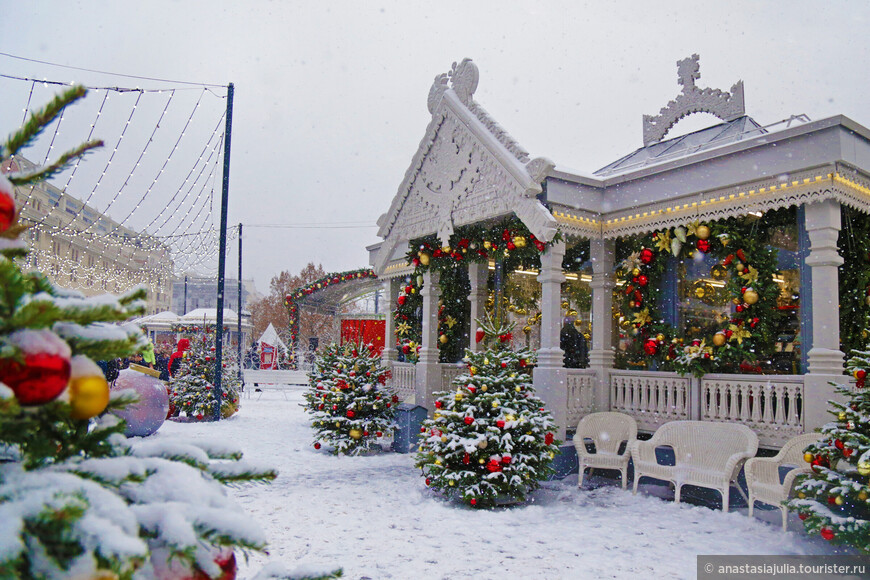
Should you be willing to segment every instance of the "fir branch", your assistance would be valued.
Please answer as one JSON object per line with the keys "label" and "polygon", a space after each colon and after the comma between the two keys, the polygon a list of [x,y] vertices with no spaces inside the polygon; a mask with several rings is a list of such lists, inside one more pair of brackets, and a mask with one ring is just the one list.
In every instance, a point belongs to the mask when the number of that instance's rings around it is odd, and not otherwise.
{"label": "fir branch", "polygon": [[232,463],[213,463],[208,466],[207,471],[210,474],[217,480],[225,485],[243,483],[266,483],[272,481],[277,478],[278,472],[273,469],[258,469],[248,465],[234,462]]}
{"label": "fir branch", "polygon": [[65,107],[86,95],[87,91],[82,85],[71,87],[55,97],[51,102],[41,109],[32,113],[24,126],[10,136],[3,148],[2,157],[9,157],[15,154],[38,136]]}
{"label": "fir branch", "polygon": [[15,185],[21,186],[46,180],[63,170],[70,162],[83,156],[92,150],[103,146],[103,140],[95,140],[80,145],[64,153],[56,160],[48,165],[40,167],[37,170],[30,173],[14,175],[9,175],[9,180]]}

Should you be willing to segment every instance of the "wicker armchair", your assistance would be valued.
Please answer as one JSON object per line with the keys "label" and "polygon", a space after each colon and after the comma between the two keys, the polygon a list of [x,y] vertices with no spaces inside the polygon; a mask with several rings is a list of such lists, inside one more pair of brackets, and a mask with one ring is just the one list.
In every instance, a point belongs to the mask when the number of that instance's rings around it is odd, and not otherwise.
{"label": "wicker armchair", "polygon": [[[620,470],[623,490],[627,488],[627,470],[630,457],[630,448],[637,435],[637,426],[633,417],[625,414],[614,412],[601,412],[589,414],[583,417],[578,424],[573,440],[577,452],[579,464],[578,477],[578,487],[582,487],[585,467]],[[591,439],[595,446],[595,453],[588,452],[585,443],[585,439]],[[621,443],[626,441],[626,447],[622,454],[618,454]]]}
{"label": "wicker armchair", "polygon": [[[635,441],[631,450],[635,471],[633,492],[637,493],[638,481],[644,476],[672,482],[675,487],[675,502],[680,503],[681,486],[689,484],[719,491],[722,496],[722,509],[727,513],[729,506],[729,487],[735,483],[740,470],[746,460],[755,456],[758,445],[757,435],[747,426],[734,423],[699,421],[675,421],[661,425],[649,441]],[[655,448],[664,446],[672,447],[675,455],[675,466],[658,464]]]}
{"label": "wicker armchair", "polygon": [[[810,468],[803,458],[804,450],[811,444],[821,440],[821,435],[817,433],[808,433],[789,439],[776,456],[768,458],[753,458],[748,460],[745,465],[745,472],[749,493],[749,517],[753,516],[755,500],[779,507],[781,512],[783,532],[787,529],[787,507],[782,503],[788,499],[793,487],[795,478],[799,475],[810,472]],[[781,467],[796,467],[787,472],[780,482],[780,471]]]}

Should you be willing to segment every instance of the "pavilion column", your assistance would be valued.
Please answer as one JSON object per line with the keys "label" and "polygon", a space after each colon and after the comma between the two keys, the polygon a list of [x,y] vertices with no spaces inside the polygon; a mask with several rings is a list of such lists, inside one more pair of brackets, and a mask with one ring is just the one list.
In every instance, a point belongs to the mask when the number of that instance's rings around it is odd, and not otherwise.
{"label": "pavilion column", "polygon": [[590,244],[590,255],[593,271],[591,284],[592,292],[592,343],[589,357],[590,361],[590,368],[594,370],[596,377],[594,402],[596,411],[610,411],[610,395],[609,374],[614,365],[615,355],[612,345],[613,326],[612,305],[613,298],[612,293],[615,286],[614,269],[615,241],[606,239],[591,239]]}
{"label": "pavilion column", "polygon": [[811,289],[811,304],[801,306],[811,308],[812,326],[811,348],[808,353],[808,368],[809,374],[805,375],[805,431],[811,431],[829,421],[827,400],[838,398],[830,382],[845,383],[847,379],[843,373],[844,354],[840,351],[839,320],[839,295],[838,268],[843,262],[843,258],[839,255],[837,243],[841,224],[841,205],[833,199],[805,205],[805,226],[810,242],[810,251],[805,263],[810,267]]}
{"label": "pavilion column", "polygon": [[441,372],[439,360],[438,339],[438,316],[440,293],[440,273],[430,269],[423,276],[423,285],[420,292],[423,300],[422,313],[422,337],[415,377],[416,404],[426,408],[431,416],[434,408],[433,392],[441,390]]}
{"label": "pavilion column", "polygon": [[541,345],[538,351],[538,361],[533,373],[533,383],[538,395],[552,414],[557,427],[557,437],[564,440],[567,417],[567,372],[564,366],[564,353],[560,346],[561,314],[561,285],[566,279],[561,266],[565,251],[565,242],[559,242],[547,248],[541,256],[541,270],[537,278],[541,285]]}
{"label": "pavilion column", "polygon": [[475,352],[481,350],[481,344],[476,341],[476,335],[479,327],[477,320],[484,316],[486,302],[488,295],[487,283],[489,271],[488,270],[488,263],[470,263],[468,266],[468,272],[470,284],[470,292],[469,296],[470,308],[470,326],[469,349]]}
{"label": "pavilion column", "polygon": [[385,344],[382,353],[382,360],[387,361],[396,361],[398,357],[398,351],[396,348],[396,332],[395,315],[397,299],[399,292],[399,279],[394,278],[383,281],[386,306],[385,309]]}

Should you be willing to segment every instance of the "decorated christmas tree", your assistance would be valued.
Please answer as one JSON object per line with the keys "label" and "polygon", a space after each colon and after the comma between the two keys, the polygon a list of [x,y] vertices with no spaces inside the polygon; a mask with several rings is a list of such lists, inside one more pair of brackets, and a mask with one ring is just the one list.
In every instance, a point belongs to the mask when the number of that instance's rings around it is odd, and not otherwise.
{"label": "decorated christmas tree", "polygon": [[424,421],[416,465],[421,468],[427,485],[445,495],[478,507],[491,507],[498,504],[521,501],[553,473],[551,463],[559,443],[553,436],[554,424],[542,401],[536,397],[531,382],[531,372],[535,362],[534,353],[526,348],[514,352],[510,347],[512,325],[489,319],[481,324],[476,339],[484,341],[485,350],[478,352],[466,351],[467,371],[453,379],[455,390],[436,393],[434,418]]}
{"label": "decorated christmas tree", "polygon": [[865,553],[870,553],[870,393],[865,385],[870,366],[870,351],[855,351],[847,363],[847,369],[856,379],[855,387],[837,386],[836,390],[846,402],[830,401],[831,411],[836,420],[822,427],[823,440],[808,447],[803,458],[812,466],[812,473],[802,477],[796,488],[798,497],[789,502],[790,508],[797,511],[807,531],[835,543],[853,546]]}
{"label": "decorated christmas tree", "polygon": [[310,387],[305,396],[307,402],[305,406],[312,416],[312,426],[316,432],[314,447],[319,449],[323,443],[332,447],[332,453],[354,455],[373,448],[383,436],[394,428],[394,415],[398,397],[385,387],[390,372],[382,364],[379,356],[372,353],[366,344],[351,344],[339,346],[333,344],[326,348],[324,354],[315,360]]}
{"label": "decorated christmas tree", "polygon": [[[146,341],[138,327],[117,324],[144,313],[145,290],[137,289],[121,297],[87,297],[57,288],[39,273],[23,273],[17,261],[27,254],[14,196],[14,185],[26,185],[45,179],[99,143],[94,141],[61,156],[57,162],[31,173],[0,176],[0,330],[0,578],[175,578],[232,578],[235,573],[235,550],[262,550],[266,543],[261,531],[226,496],[222,483],[273,479],[276,473],[243,465],[240,452],[227,446],[203,443],[190,444],[168,439],[126,439],[124,422],[109,412],[132,402],[124,396],[113,397],[99,367],[92,361],[126,356],[141,350]],[[0,149],[0,163],[19,152],[68,104],[85,95],[85,89],[74,86],[32,116]]]}
{"label": "decorated christmas tree", "polygon": [[[215,335],[213,326],[202,326],[200,330],[189,335],[190,348],[185,352],[178,370],[169,382],[170,394],[170,416],[191,418],[199,421],[212,419],[215,406],[215,390],[213,385],[215,368]],[[239,408],[239,390],[240,384],[233,360],[221,364],[221,388],[221,417],[226,418],[234,414]]]}

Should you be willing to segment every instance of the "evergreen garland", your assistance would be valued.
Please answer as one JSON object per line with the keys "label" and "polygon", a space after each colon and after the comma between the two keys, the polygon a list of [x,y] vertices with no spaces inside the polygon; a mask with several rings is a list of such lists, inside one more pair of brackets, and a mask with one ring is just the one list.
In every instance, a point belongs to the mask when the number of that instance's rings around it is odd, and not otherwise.
{"label": "evergreen garland", "polygon": [[838,246],[844,262],[839,268],[840,318],[840,330],[841,350],[846,353],[864,347],[870,339],[867,328],[870,328],[870,222],[864,214],[843,205],[842,210],[842,228],[839,235]]}

